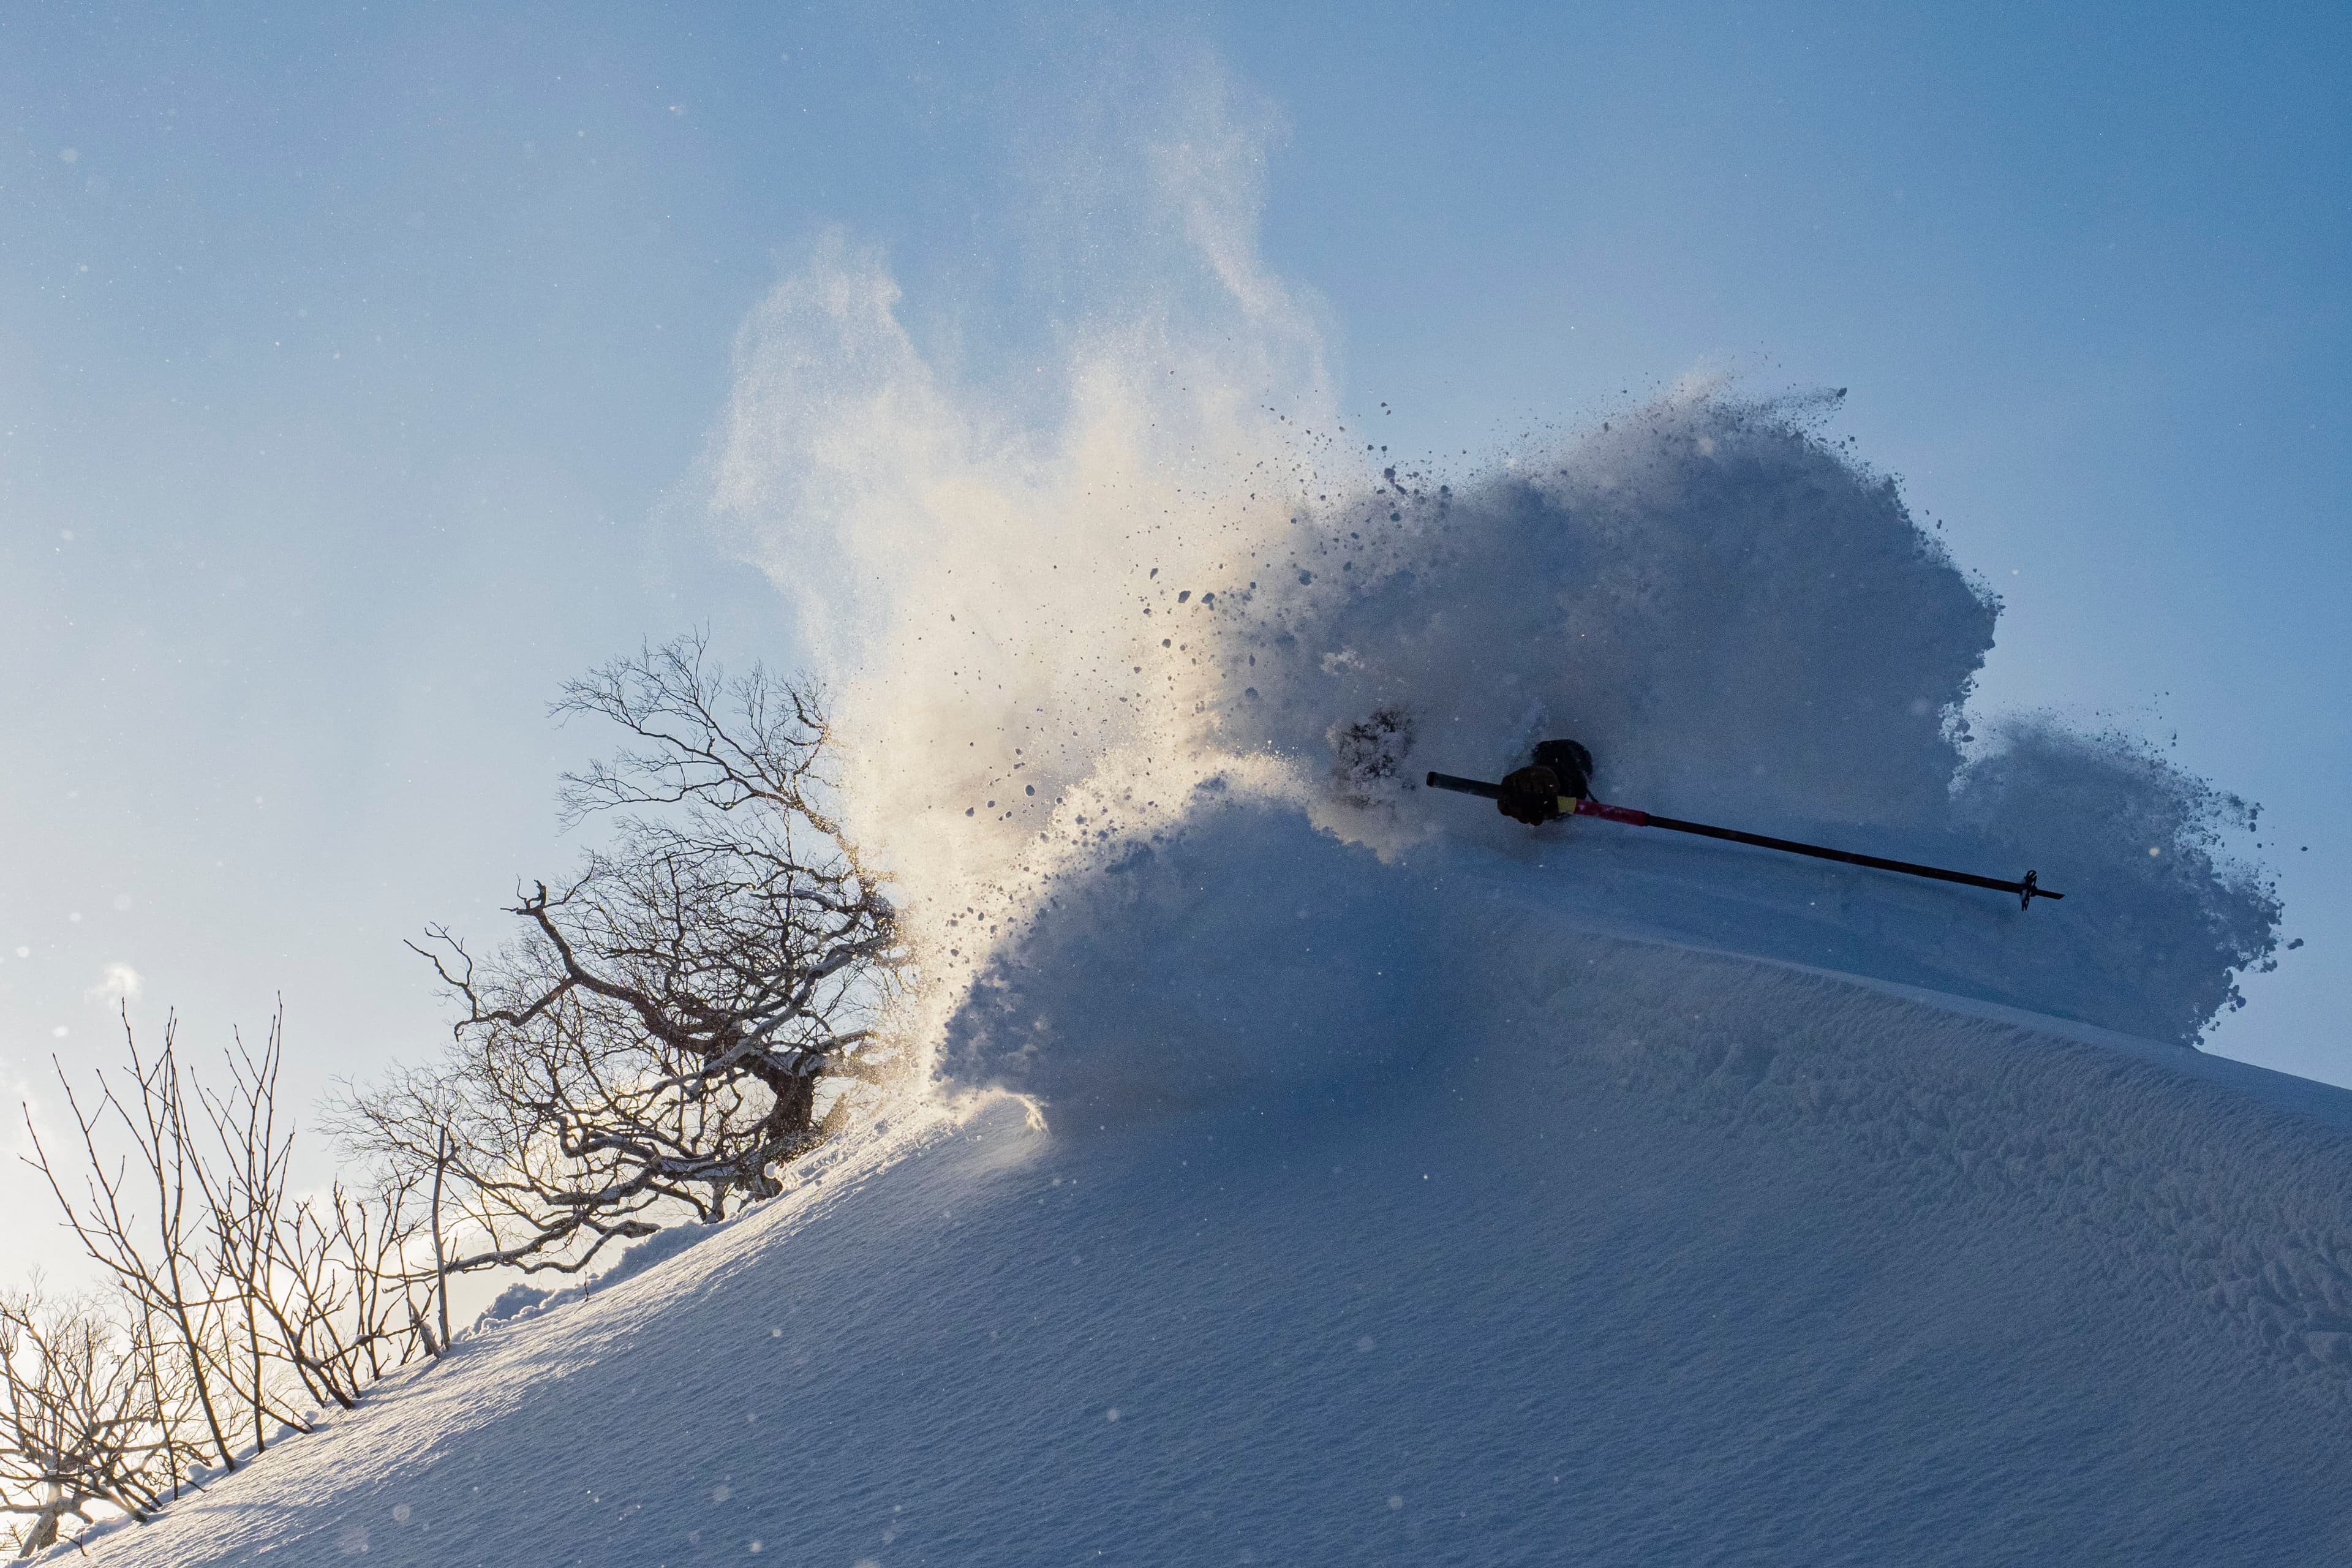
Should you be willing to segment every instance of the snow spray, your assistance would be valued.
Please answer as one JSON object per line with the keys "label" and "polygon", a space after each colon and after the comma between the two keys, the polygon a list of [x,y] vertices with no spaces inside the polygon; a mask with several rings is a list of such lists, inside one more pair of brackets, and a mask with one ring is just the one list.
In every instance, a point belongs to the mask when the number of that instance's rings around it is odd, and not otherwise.
{"label": "snow spray", "polygon": [[[1335,395],[1312,310],[1256,258],[1257,164],[1210,105],[1209,122],[1149,153],[1162,289],[1069,328],[1035,374],[1058,388],[1055,416],[961,384],[919,349],[881,254],[833,235],[744,323],[730,405],[709,466],[711,510],[735,547],[775,581],[835,688],[848,823],[891,875],[927,979],[920,1031],[950,1077],[1051,1090],[1081,1057],[1209,1049],[1177,1027],[1218,1034],[1230,1063],[1276,1059],[1318,1027],[1392,1032],[1475,865],[1545,862],[1559,893],[1685,940],[1873,972],[2186,1044],[2236,997],[2235,974],[2270,956],[2280,909],[2267,883],[2222,852],[2246,808],[2131,741],[2030,715],[1985,720],[1969,703],[2000,613],[1996,596],[1913,521],[1897,486],[1821,437],[1842,393],[1755,400],[1690,383],[1571,433],[1448,464],[1390,454]],[[1941,889],[1835,886],[1810,864],[1722,872],[1656,842],[1535,846],[1513,825],[1420,788],[1431,763],[1499,775],[1552,734],[1575,734],[1601,759],[1596,787],[1613,799],[1908,860],[2033,867],[2083,898],[2061,948],[2031,937],[2014,908],[1956,907]],[[1142,1030],[1137,1011],[1181,974],[1225,973],[1227,998]],[[1100,1008],[1050,973],[1078,963],[1128,1003]]]}

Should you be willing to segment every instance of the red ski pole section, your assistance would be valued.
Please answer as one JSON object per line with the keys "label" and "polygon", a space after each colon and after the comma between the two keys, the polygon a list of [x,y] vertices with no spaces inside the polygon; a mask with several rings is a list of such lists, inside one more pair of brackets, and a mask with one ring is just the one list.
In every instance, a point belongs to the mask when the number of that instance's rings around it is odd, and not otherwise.
{"label": "red ski pole section", "polygon": [[1573,815],[1592,816],[1625,825],[1639,826],[1650,825],[1651,819],[1649,814],[1637,809],[1608,805],[1588,798],[1576,799],[1573,810]]}

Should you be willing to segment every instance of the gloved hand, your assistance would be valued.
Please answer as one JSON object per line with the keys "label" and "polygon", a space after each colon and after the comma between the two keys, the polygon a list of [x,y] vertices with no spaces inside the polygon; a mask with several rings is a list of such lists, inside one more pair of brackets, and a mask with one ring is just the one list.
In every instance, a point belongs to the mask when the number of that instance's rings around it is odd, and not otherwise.
{"label": "gloved hand", "polygon": [[1559,815],[1558,802],[1561,787],[1558,774],[1550,767],[1537,765],[1516,770],[1500,780],[1497,807],[1503,815],[1529,826],[1538,826]]}

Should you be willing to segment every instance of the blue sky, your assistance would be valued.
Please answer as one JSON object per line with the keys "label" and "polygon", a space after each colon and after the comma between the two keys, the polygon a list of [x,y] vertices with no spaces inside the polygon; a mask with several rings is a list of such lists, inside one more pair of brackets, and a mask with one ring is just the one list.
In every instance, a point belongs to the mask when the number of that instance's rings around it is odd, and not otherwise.
{"label": "blue sky", "polygon": [[[488,931],[515,877],[567,862],[551,817],[554,775],[589,747],[542,716],[560,680],[650,637],[708,622],[730,655],[792,661],[795,634],[770,585],[724,556],[681,503],[726,398],[738,325],[832,226],[887,250],[917,336],[975,382],[1003,384],[1089,297],[1138,288],[1112,190],[1170,83],[1223,78],[1266,138],[1265,261],[1315,300],[1352,409],[1391,405],[1398,449],[1485,450],[1708,372],[1758,389],[1849,387],[1837,425],[2006,600],[1982,700],[2111,719],[2263,805],[2296,951],[2217,1032],[2215,1049],[2351,1084],[2352,835],[2343,828],[2352,562],[2347,515],[2352,19],[2341,7],[2106,7],[1190,6],[1183,20],[1042,7],[442,6],[12,7],[0,20],[0,1071],[11,1100],[110,1049],[109,965],[136,970],[144,1024],[176,1005],[195,1044],[259,1025],[283,993],[299,1099],[436,1037],[436,1001],[401,941],[435,918]],[[0,1251],[49,1247],[18,1176],[0,1176]]]}

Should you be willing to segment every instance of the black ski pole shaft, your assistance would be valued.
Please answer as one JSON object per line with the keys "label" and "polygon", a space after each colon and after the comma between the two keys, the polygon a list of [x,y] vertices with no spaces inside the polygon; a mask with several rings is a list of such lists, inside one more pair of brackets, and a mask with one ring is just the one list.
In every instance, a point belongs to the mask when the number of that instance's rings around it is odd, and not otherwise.
{"label": "black ski pole shaft", "polygon": [[2028,903],[2034,897],[2060,899],[2065,895],[2039,888],[2035,873],[2029,872],[2023,880],[2005,880],[1949,869],[1782,839],[1644,813],[1641,825],[1698,835],[1770,849],[2016,894]]}
{"label": "black ski pole shaft", "polygon": [[[2061,899],[2065,895],[2039,887],[2036,872],[2029,870],[2021,880],[2003,880],[1950,869],[1903,861],[1663,816],[1627,807],[1611,805],[1586,798],[1559,796],[1559,815],[1595,816],[1630,826],[1657,827],[1804,856],[2016,894],[2026,908],[2034,898]],[[1433,772],[1426,776],[1429,787],[1499,799],[1500,785]]]}
{"label": "black ski pole shaft", "polygon": [[1499,799],[1501,791],[1498,784],[1430,771],[1426,782],[1428,787],[1447,790],[1491,799]]}

